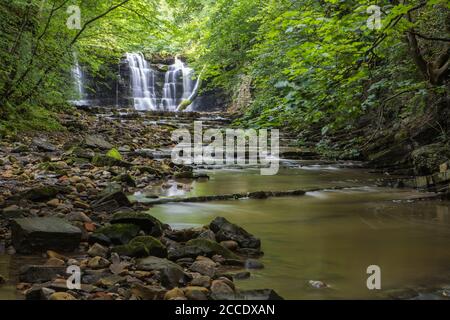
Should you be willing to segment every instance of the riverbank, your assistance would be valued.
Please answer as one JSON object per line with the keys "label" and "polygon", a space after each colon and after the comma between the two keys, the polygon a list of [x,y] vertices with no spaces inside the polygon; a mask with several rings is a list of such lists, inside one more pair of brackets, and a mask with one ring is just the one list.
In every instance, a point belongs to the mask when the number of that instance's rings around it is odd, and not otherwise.
{"label": "riverbank", "polygon": [[[212,201],[210,209],[215,212],[215,205],[227,194],[243,200],[270,203],[279,199],[288,205],[298,206],[300,197],[308,200],[311,194],[349,189],[353,187],[374,186],[385,180],[384,176],[346,169],[360,164],[346,163],[336,167],[332,161],[310,160],[317,156],[310,150],[304,150],[283,145],[282,154],[296,160],[286,161],[280,175],[266,179],[254,173],[250,174],[251,179],[240,185],[236,183],[250,172],[244,168],[234,168],[235,175],[225,174],[217,185],[217,172],[225,168],[194,168],[172,164],[170,159],[171,131],[180,127],[190,127],[194,119],[201,119],[207,127],[227,127],[231,121],[223,114],[123,113],[119,111],[95,113],[103,110],[91,110],[61,116],[60,122],[68,131],[55,133],[33,133],[2,142],[0,154],[2,170],[0,175],[1,239],[3,253],[41,259],[28,266],[26,262],[17,274],[3,276],[6,282],[17,287],[19,295],[31,299],[186,299],[220,298],[225,295],[237,298],[277,298],[278,294],[270,290],[255,291],[239,279],[250,277],[264,279],[265,270],[279,270],[266,257],[270,257],[280,249],[274,247],[269,236],[262,244],[266,255],[262,255],[258,229],[251,226],[248,221],[242,221],[245,229],[219,219],[225,227],[217,226],[217,216],[227,216],[231,223],[241,221],[239,216],[229,219],[230,213],[239,211],[244,205],[240,199],[238,205],[198,223],[180,228],[176,222],[180,223],[190,215],[201,215],[201,207],[192,207],[188,215],[173,221],[171,216],[161,215],[161,208],[174,208],[154,205],[180,201],[189,202],[195,199]],[[81,290],[68,290],[65,281],[68,277],[64,269],[71,265],[79,266],[83,273]],[[388,199],[410,201],[432,195],[418,193]],[[335,286],[333,279],[310,273],[310,279],[303,279],[302,283],[325,280]],[[300,266],[293,266],[291,272],[300,272]],[[296,237],[286,235],[286,240],[292,241]],[[52,229],[56,223],[59,227],[56,233]]]}

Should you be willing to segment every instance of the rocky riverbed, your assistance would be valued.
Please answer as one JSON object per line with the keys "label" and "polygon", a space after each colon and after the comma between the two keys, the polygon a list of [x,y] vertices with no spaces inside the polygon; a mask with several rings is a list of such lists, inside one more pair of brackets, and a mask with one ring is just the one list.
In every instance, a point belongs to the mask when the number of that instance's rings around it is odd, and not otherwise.
{"label": "rocky riverbed", "polygon": [[[67,130],[56,133],[31,133],[3,140],[0,144],[0,254],[41,258],[42,263],[22,265],[15,279],[8,279],[9,275],[0,275],[0,284],[15,284],[19,294],[28,299],[70,300],[75,299],[169,299],[280,299],[278,295],[271,289],[241,291],[234,285],[233,280],[248,277],[252,269],[265,267],[257,260],[262,254],[260,239],[224,218],[218,217],[203,227],[180,230],[173,230],[163,222],[153,217],[147,207],[130,201],[128,196],[137,191],[145,192],[164,187],[169,178],[175,182],[177,188],[186,188],[192,179],[200,178],[193,173],[193,168],[172,163],[166,150],[172,146],[171,131],[184,121],[192,121],[198,114],[175,115],[104,112],[98,114],[78,110],[72,114],[61,115],[60,121]],[[81,286],[74,288],[66,284],[72,270],[80,270]],[[221,121],[226,121],[218,115],[213,116]]]}

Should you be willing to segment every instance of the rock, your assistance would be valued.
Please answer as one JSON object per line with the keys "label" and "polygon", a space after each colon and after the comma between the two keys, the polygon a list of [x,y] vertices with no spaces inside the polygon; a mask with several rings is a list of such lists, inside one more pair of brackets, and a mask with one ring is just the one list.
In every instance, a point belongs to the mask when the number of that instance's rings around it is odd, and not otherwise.
{"label": "rock", "polygon": [[199,234],[198,238],[202,239],[206,239],[216,242],[215,233],[210,230],[206,230]]}
{"label": "rock", "polygon": [[66,268],[62,266],[35,265],[28,265],[23,267],[19,271],[19,277],[20,281],[24,282],[33,283],[41,283],[53,280],[59,276],[66,276]]}
{"label": "rock", "polygon": [[46,253],[49,258],[53,258],[65,261],[68,260],[67,257],[56,252],[51,250],[47,250],[47,252]]}
{"label": "rock", "polygon": [[238,280],[242,280],[250,278],[251,275],[250,272],[246,271],[242,272],[240,272],[233,275],[233,278]]}
{"label": "rock", "polygon": [[428,175],[433,173],[438,170],[439,166],[450,158],[450,147],[442,143],[435,143],[420,147],[415,150],[411,153],[412,162],[413,162],[416,175]]}
{"label": "rock", "polygon": [[220,255],[227,259],[239,259],[239,257],[229,250],[225,248],[216,242],[211,241],[206,239],[197,239],[199,238],[188,241],[186,244],[188,246],[194,246],[202,250],[205,256],[211,257],[216,254]]}
{"label": "rock", "polygon": [[40,138],[34,138],[32,141],[32,145],[36,147],[39,151],[49,152],[53,152],[57,151],[57,147],[45,140]]}
{"label": "rock", "polygon": [[109,267],[111,263],[106,259],[102,257],[98,256],[90,259],[88,263],[88,267],[94,269],[103,269]]}
{"label": "rock", "polygon": [[204,260],[196,261],[191,265],[189,269],[194,272],[197,272],[203,275],[205,275],[211,277],[211,278],[215,276],[216,272],[216,263],[211,260],[207,259],[209,260]]}
{"label": "rock", "polygon": [[49,300],[76,300],[76,298],[72,295],[66,292],[56,292],[52,294],[51,294],[49,298]]}
{"label": "rock", "polygon": [[54,198],[59,194],[65,194],[70,192],[70,190],[64,187],[58,186],[39,186],[34,188],[29,189],[14,196],[14,198],[19,199],[24,199],[37,202],[50,200]]}
{"label": "rock", "polygon": [[86,223],[92,222],[92,221],[87,215],[82,212],[71,212],[66,217],[69,221],[73,221],[88,222]]}
{"label": "rock", "polygon": [[149,255],[158,257],[163,258],[167,257],[167,250],[165,246],[161,242],[155,238],[151,236],[140,236],[131,240],[129,244],[122,246],[113,248],[113,251],[118,253],[119,255],[123,255],[131,257],[144,257]]}
{"label": "rock", "polygon": [[51,258],[49,259],[48,259],[46,263],[45,264],[45,265],[52,266],[65,266],[65,264],[64,260],[63,260],[56,258]]}
{"label": "rock", "polygon": [[177,247],[170,250],[169,250],[168,254],[168,258],[173,261],[177,261],[181,259],[190,258],[194,258],[194,260],[197,256],[204,255],[205,255],[205,250],[197,246],[183,246],[181,247]]}
{"label": "rock", "polygon": [[57,199],[53,199],[47,202],[47,204],[48,206],[56,208],[57,207],[60,205],[60,201]]}
{"label": "rock", "polygon": [[267,193],[262,191],[258,191],[260,192],[250,192],[248,195],[249,198],[252,199],[267,199],[269,197]]}
{"label": "rock", "polygon": [[253,259],[247,259],[245,262],[245,268],[248,269],[263,269],[264,267],[263,263],[260,262],[260,261]]}
{"label": "rock", "polygon": [[129,174],[122,174],[113,179],[113,181],[120,182],[125,184],[128,186],[133,187],[137,187],[135,179]]}
{"label": "rock", "polygon": [[26,212],[26,211],[20,208],[20,207],[16,205],[12,205],[3,209],[0,216],[5,219],[14,219],[19,218],[25,216]]}
{"label": "rock", "polygon": [[160,270],[161,282],[161,284],[165,287],[170,289],[175,287],[184,286],[189,282],[190,279],[183,271],[178,268],[167,268]]}
{"label": "rock", "polygon": [[98,280],[96,284],[96,286],[102,287],[105,288],[109,288],[114,286],[118,284],[126,282],[126,278],[122,276],[116,275],[109,275],[111,276],[104,277]]}
{"label": "rock", "polygon": [[216,217],[210,224],[210,229],[215,233],[217,241],[221,241],[232,240],[237,242],[240,247],[247,248],[259,249],[261,245],[260,240],[255,237],[242,228],[236,225],[231,223],[223,217]]}
{"label": "rock", "polygon": [[99,135],[87,135],[84,141],[84,145],[85,145],[92,148],[104,150],[109,150],[113,148],[113,145],[106,141],[103,136]]}
{"label": "rock", "polygon": [[167,291],[163,288],[158,286],[146,286],[139,284],[134,284],[131,291],[134,296],[142,300],[163,300],[165,295]]}
{"label": "rock", "polygon": [[242,255],[244,256],[257,258],[264,254],[263,253],[263,252],[258,249],[246,248],[239,248],[235,251],[240,255]]}
{"label": "rock", "polygon": [[81,240],[81,232],[79,228],[73,226],[63,219],[55,218],[23,218],[19,219],[15,219],[11,221],[12,239],[12,243],[18,253],[31,253],[37,251],[55,250],[60,251],[72,251],[77,248]]}
{"label": "rock", "polygon": [[208,299],[209,291],[207,288],[194,286],[188,286],[190,287],[183,288],[184,295],[190,300],[206,300]]}
{"label": "rock", "polygon": [[182,271],[182,268],[175,263],[166,259],[150,256],[151,257],[144,258],[137,261],[137,265],[136,266],[137,270],[151,271],[155,270],[158,271],[162,270],[166,268],[174,268],[178,269]]}
{"label": "rock", "polygon": [[126,244],[130,242],[134,238],[138,235],[140,229],[138,226],[131,224],[114,224],[97,229],[94,233],[94,235],[102,235],[106,237],[112,243],[117,245]]}
{"label": "rock", "polygon": [[208,276],[202,275],[195,278],[191,281],[190,285],[195,286],[209,288],[211,284],[211,278]]}
{"label": "rock", "polygon": [[439,168],[439,172],[442,173],[446,173],[450,168],[450,162],[447,162],[440,164]]}
{"label": "rock", "polygon": [[111,245],[111,241],[106,235],[99,233],[93,233],[89,235],[88,241],[91,245],[92,244],[98,243],[102,245],[109,246]]}
{"label": "rock", "polygon": [[49,300],[50,296],[54,293],[55,293],[55,290],[45,287],[44,287],[40,284],[35,284],[25,292],[25,299],[28,300]]}
{"label": "rock", "polygon": [[211,294],[211,298],[214,300],[249,300],[254,301],[258,300],[261,301],[284,300],[282,297],[277,294],[274,290],[270,289],[258,289],[254,290],[240,290],[232,293],[224,294]]}
{"label": "rock", "polygon": [[185,298],[184,291],[179,288],[175,288],[167,292],[166,293],[164,296],[164,300],[173,300],[179,298]]}
{"label": "rock", "polygon": [[310,280],[309,282],[308,280],[308,284],[312,287],[318,289],[327,288],[328,286],[327,284],[321,281]]}
{"label": "rock", "polygon": [[186,242],[194,238],[196,238],[201,234],[203,230],[202,229],[194,228],[189,228],[191,229],[173,230],[166,230],[165,235],[168,238],[177,242]]}
{"label": "rock", "polygon": [[221,245],[226,248],[232,251],[234,251],[238,249],[239,245],[236,241],[228,240],[229,241],[224,241],[220,242],[220,246]]}
{"label": "rock", "polygon": [[103,192],[98,200],[92,203],[92,208],[93,206],[94,210],[101,211],[97,208],[106,203],[112,202],[116,203],[118,207],[131,207],[131,203],[128,198],[122,190],[118,190],[113,190],[110,192]]}
{"label": "rock", "polygon": [[163,224],[157,219],[151,215],[145,212],[119,212],[114,214],[111,222],[113,224],[121,223],[120,224],[126,223],[124,224],[133,224],[139,226],[145,233],[155,237],[161,237],[163,229]]}
{"label": "rock", "polygon": [[214,294],[216,296],[221,296],[232,295],[234,294],[234,290],[225,282],[221,280],[214,280],[215,281],[212,281],[211,287],[210,289],[213,295]]}
{"label": "rock", "polygon": [[92,159],[92,164],[98,167],[113,167],[115,166],[120,167],[129,168],[133,165],[132,164],[106,155],[102,155],[96,154]]}
{"label": "rock", "polygon": [[7,279],[3,276],[0,274],[0,285],[5,284],[7,281]]}
{"label": "rock", "polygon": [[105,258],[107,257],[109,250],[109,249],[97,243],[95,243],[87,252],[89,256],[94,257],[99,256]]}

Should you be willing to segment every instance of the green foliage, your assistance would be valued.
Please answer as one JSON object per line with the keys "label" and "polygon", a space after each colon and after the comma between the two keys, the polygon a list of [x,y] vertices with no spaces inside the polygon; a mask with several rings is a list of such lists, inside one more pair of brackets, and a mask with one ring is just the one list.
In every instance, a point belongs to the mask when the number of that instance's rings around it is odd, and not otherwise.
{"label": "green foliage", "polygon": [[107,152],[106,156],[107,156],[114,159],[121,161],[123,160],[123,158],[119,151],[115,148],[113,148]]}

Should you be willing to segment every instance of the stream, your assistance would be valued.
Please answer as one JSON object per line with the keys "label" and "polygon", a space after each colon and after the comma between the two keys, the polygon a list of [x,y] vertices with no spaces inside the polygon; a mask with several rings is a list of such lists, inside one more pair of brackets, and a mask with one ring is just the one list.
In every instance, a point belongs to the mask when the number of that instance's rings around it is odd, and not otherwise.
{"label": "stream", "polygon": [[[335,191],[311,192],[302,197],[272,198],[264,200],[253,200],[221,201],[205,203],[175,203],[156,206],[150,210],[151,214],[175,228],[195,227],[207,224],[217,216],[222,216],[261,238],[262,243],[264,270],[251,270],[251,278],[236,283],[242,289],[273,288],[286,299],[369,299],[386,298],[396,289],[418,289],[427,292],[448,283],[450,259],[450,232],[449,203],[432,201],[412,201],[412,199],[425,195],[414,190],[380,188],[373,185],[377,177],[363,169],[341,168],[329,165],[311,165],[291,162],[288,168],[283,168],[277,176],[260,176],[258,170],[206,170],[211,180],[191,183],[190,190],[181,190],[175,186],[168,189],[154,190],[168,197],[187,195],[192,196],[209,195],[262,190],[283,190],[307,188],[326,188],[334,186],[347,186],[351,188]],[[382,290],[369,291],[366,286],[367,275],[366,270],[369,265],[381,266],[382,278]],[[329,288],[317,289],[310,286],[308,280],[319,280],[328,284]]]}

